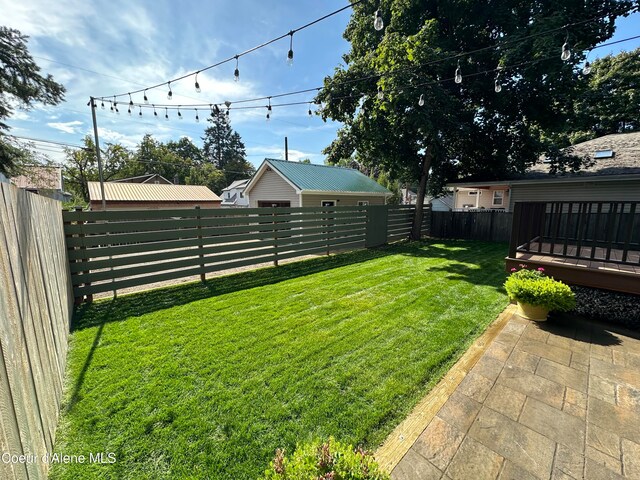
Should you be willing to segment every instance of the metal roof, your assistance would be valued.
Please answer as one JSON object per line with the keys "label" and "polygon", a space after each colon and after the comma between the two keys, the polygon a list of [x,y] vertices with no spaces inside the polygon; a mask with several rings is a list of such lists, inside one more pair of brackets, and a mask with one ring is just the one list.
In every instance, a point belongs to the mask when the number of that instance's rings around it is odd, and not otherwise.
{"label": "metal roof", "polygon": [[[106,201],[157,202],[186,202],[201,201],[212,202],[221,201],[220,197],[205,186],[132,183],[126,183],[104,182],[105,198]],[[88,182],[89,197],[91,201],[100,201],[102,198],[99,182]]]}
{"label": "metal roof", "polygon": [[303,163],[272,159],[264,159],[268,164],[279,172],[302,191],[326,192],[350,192],[383,195],[388,195],[392,192],[357,170],[332,166]]}

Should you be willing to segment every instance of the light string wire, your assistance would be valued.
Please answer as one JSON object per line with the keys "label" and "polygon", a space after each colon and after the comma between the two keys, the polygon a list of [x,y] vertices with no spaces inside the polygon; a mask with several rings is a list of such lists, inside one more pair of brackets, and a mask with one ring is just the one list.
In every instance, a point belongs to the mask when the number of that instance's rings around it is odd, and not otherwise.
{"label": "light string wire", "polygon": [[106,100],[109,98],[118,98],[143,92],[161,87],[166,86],[170,88],[170,84],[188,78],[235,60],[290,36],[292,37],[295,33],[310,27],[335,15],[366,1],[368,0],[356,0],[349,4],[299,27],[288,31],[286,33],[251,48],[240,53],[203,68],[155,85],[140,89],[114,95],[93,97],[98,100]]}
{"label": "light string wire", "polygon": [[[507,70],[535,64],[556,58],[556,55],[551,56],[510,65],[504,65],[478,72],[474,72],[463,75],[463,78],[467,78],[474,77],[491,73],[501,73]],[[164,108],[165,111],[172,110],[185,110],[194,111],[198,108],[209,108],[213,111],[220,111],[214,107],[224,104],[200,104],[184,105],[150,104],[152,105],[134,103],[134,105],[140,108],[151,109]],[[237,104],[254,102],[302,94],[320,90],[324,87],[315,87],[307,89],[244,100],[229,102],[230,104]],[[614,45],[633,40],[640,39],[640,34],[615,41],[602,44],[591,48],[590,51]],[[390,72],[382,73],[356,79],[340,83],[341,84],[354,83],[361,81],[399,73],[401,69]],[[425,86],[434,85],[451,81],[455,81],[455,77],[407,86],[407,88],[414,88]],[[271,107],[282,107],[316,103],[312,100],[282,103],[270,103]],[[226,108],[229,110],[240,110],[261,109],[268,108],[268,105],[252,105],[248,106],[230,106]],[[343,96],[331,97],[335,100],[362,97],[366,92]],[[416,67],[422,67],[438,61],[432,61]],[[111,99],[106,102],[113,102]]]}

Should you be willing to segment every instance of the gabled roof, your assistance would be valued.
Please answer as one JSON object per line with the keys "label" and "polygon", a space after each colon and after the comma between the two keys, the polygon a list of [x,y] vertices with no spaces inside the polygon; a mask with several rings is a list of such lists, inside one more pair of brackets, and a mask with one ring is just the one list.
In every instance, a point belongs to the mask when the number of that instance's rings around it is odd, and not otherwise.
{"label": "gabled roof", "polygon": [[[205,186],[187,185],[177,185],[134,183],[128,183],[104,182],[105,198],[106,201],[156,202],[219,202],[222,200],[215,193]],[[99,182],[88,182],[89,197],[91,201],[100,201],[102,198]]]}
{"label": "gabled roof", "polygon": [[244,179],[240,180],[237,180],[233,182],[228,186],[221,191],[227,191],[233,189],[240,189],[244,188],[248,184],[251,179]]}
{"label": "gabled roof", "polygon": [[13,177],[9,181],[19,188],[30,189],[59,190],[63,190],[62,175],[62,167],[36,166],[28,166],[23,168],[21,175]]}
{"label": "gabled roof", "polygon": [[272,159],[265,159],[247,187],[246,192],[250,191],[268,167],[273,169],[300,193],[316,193],[329,192],[352,193],[361,193],[369,195],[391,195],[390,191],[357,170],[332,166],[303,163]]}

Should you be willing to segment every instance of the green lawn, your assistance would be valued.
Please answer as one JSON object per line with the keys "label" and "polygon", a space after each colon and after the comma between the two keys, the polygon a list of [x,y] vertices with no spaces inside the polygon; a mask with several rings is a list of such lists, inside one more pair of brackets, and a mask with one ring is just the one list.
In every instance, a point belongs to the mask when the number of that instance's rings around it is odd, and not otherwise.
{"label": "green lawn", "polygon": [[508,303],[503,289],[505,244],[457,241],[400,244],[378,250],[356,252],[223,277],[208,282],[133,295],[90,305],[77,313],[71,342],[65,400],[55,451],[64,454],[115,453],[117,462],[109,465],[87,464],[54,465],[51,479],[108,478],[153,479],[205,478],[216,479],[254,479],[263,472],[276,447],[294,448],[297,442],[330,435],[374,450]]}

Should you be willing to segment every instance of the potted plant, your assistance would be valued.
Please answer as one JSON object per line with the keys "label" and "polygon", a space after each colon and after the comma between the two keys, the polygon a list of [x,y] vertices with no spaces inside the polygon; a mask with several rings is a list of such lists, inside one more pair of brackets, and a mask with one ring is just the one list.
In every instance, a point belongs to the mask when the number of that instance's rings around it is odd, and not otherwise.
{"label": "potted plant", "polygon": [[543,268],[534,269],[528,269],[526,265],[520,264],[521,270],[515,268],[511,269],[511,274],[507,279],[504,285],[510,299],[518,303],[518,314],[527,319],[539,321],[546,321],[549,311],[569,311],[575,307],[575,297],[569,286],[546,275]]}

